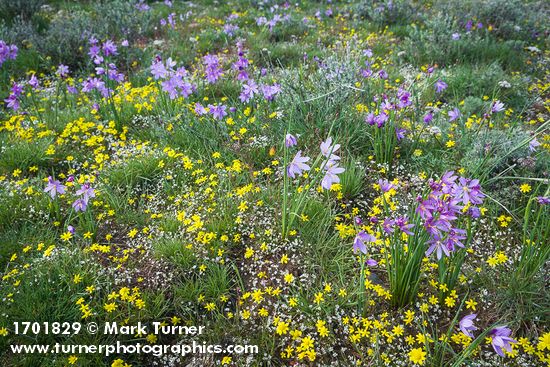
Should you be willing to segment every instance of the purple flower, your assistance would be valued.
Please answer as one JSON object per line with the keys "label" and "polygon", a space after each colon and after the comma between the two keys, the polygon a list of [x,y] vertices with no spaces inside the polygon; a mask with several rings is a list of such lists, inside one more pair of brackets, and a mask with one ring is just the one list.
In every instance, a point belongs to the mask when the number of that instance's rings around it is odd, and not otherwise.
{"label": "purple flower", "polygon": [[443,81],[442,80],[438,80],[435,84],[435,89],[437,93],[440,93],[446,89],[447,89],[448,85]]}
{"label": "purple flower", "polygon": [[60,64],[56,72],[57,75],[62,78],[66,78],[68,76],[69,70],[68,66],[64,65],[65,64]]}
{"label": "purple flower", "polygon": [[429,112],[424,116],[423,121],[425,124],[429,124],[433,119],[433,114],[430,112]]}
{"label": "purple flower", "polygon": [[165,66],[163,62],[159,60],[155,60],[157,61],[154,61],[151,67],[151,73],[156,80],[163,78],[165,78],[167,71]]}
{"label": "purple flower", "polygon": [[485,195],[481,192],[481,188],[479,184],[479,180],[475,179],[471,180],[461,177],[459,180],[459,184],[456,185],[454,189],[454,195],[455,199],[460,200],[466,205],[471,202],[473,204],[481,204]]}
{"label": "purple flower", "polygon": [[286,134],[285,139],[285,145],[287,148],[290,147],[297,145],[297,141],[296,137],[290,134]]}
{"label": "purple flower", "polygon": [[361,69],[361,75],[365,78],[369,78],[373,75],[373,71],[369,68],[365,69]]}
{"label": "purple flower", "polygon": [[356,236],[353,243],[353,249],[354,253],[358,253],[356,252],[359,251],[364,254],[368,254],[367,253],[366,243],[373,243],[376,241],[376,237],[371,234],[370,234],[363,230],[361,230]]}
{"label": "purple flower", "polygon": [[414,227],[414,224],[408,223],[408,218],[405,216],[401,217],[398,217],[395,222],[396,224],[402,232],[407,234],[408,235],[414,235],[412,234],[414,233],[410,232],[410,229]]}
{"label": "purple flower", "polygon": [[437,238],[433,238],[427,243],[431,245],[430,246],[426,252],[426,256],[430,256],[435,250],[436,252],[436,256],[439,261],[442,257],[442,254],[445,254],[446,257],[450,256],[450,252],[446,245],[439,239]]}
{"label": "purple flower", "polygon": [[117,47],[113,41],[109,40],[108,40],[104,42],[102,46],[103,52],[105,56],[116,55],[117,55]]}
{"label": "purple flower", "polygon": [[0,65],[1,67],[3,63],[8,60],[14,60],[17,56],[18,47],[14,45],[9,45],[2,40],[0,40]]}
{"label": "purple flower", "polygon": [[55,180],[50,176],[48,178],[48,183],[44,191],[45,192],[49,193],[52,199],[54,199],[57,195],[58,194],[64,194],[65,192],[66,187],[59,182],[61,181]]}
{"label": "purple flower", "polygon": [[401,141],[405,136],[406,129],[400,129],[396,127],[395,129],[398,142],[399,141]]}
{"label": "purple flower", "polygon": [[546,205],[550,204],[550,197],[546,197],[541,196],[537,197],[537,202],[542,205]]}
{"label": "purple flower", "polygon": [[320,148],[322,155],[329,159],[329,161],[333,161],[338,160],[341,158],[333,154],[334,153],[340,149],[340,144],[338,144],[332,145],[332,138],[328,137],[326,141],[320,144]]}
{"label": "purple flower", "polygon": [[135,6],[138,10],[143,12],[148,11],[152,8],[143,0],[140,0]]}
{"label": "purple flower", "polygon": [[295,178],[296,174],[297,175],[301,176],[303,171],[308,171],[310,170],[310,166],[305,163],[311,159],[308,157],[302,157],[301,155],[302,151],[298,151],[292,161],[289,165],[287,169],[287,173],[291,178]]}
{"label": "purple flower", "polygon": [[72,206],[75,211],[78,212],[78,211],[85,212],[87,207],[87,203],[84,199],[80,198],[73,202]]}
{"label": "purple flower", "polygon": [[395,187],[395,185],[385,179],[380,179],[378,180],[378,184],[379,186],[381,191],[384,193],[388,192]]}
{"label": "purple flower", "polygon": [[321,186],[325,189],[329,191],[333,183],[339,183],[340,179],[337,175],[344,172],[345,170],[344,168],[337,166],[337,163],[336,163],[329,162],[325,164],[325,169],[326,171],[321,183]]}
{"label": "purple flower", "polygon": [[367,114],[366,119],[365,117],[365,122],[368,124],[372,126],[374,125],[376,121],[374,113],[370,112],[372,113]]}
{"label": "purple flower", "polygon": [[29,79],[28,83],[33,89],[37,89],[39,87],[39,83],[38,79],[34,73],[33,73],[30,79]]}
{"label": "purple flower", "polygon": [[452,36],[452,40],[459,40],[461,36],[459,33],[453,33]]}
{"label": "purple flower", "polygon": [[518,342],[510,337],[511,333],[511,329],[504,326],[500,327],[496,327],[488,334],[492,338],[491,343],[496,353],[504,358],[504,353],[502,349],[512,353],[511,343],[516,343]]}
{"label": "purple flower", "polygon": [[207,113],[206,109],[199,103],[195,103],[195,105],[194,112],[199,116],[201,116]]}
{"label": "purple flower", "polygon": [[400,88],[397,95],[398,100],[397,107],[401,109],[406,107],[412,105],[412,100],[410,99],[411,95],[411,93],[407,91]]}
{"label": "purple flower", "polygon": [[86,183],[82,185],[80,189],[76,191],[76,194],[82,196],[82,198],[86,203],[87,204],[90,198],[96,197],[95,196],[95,192],[94,190],[89,183]]}
{"label": "purple flower", "polygon": [[218,120],[222,120],[226,115],[227,117],[226,106],[224,105],[219,105],[215,106],[210,104],[207,106],[209,107],[209,111],[212,116]]}
{"label": "purple flower", "polygon": [[6,103],[7,107],[12,109],[15,111],[19,109],[20,105],[20,103],[16,95],[12,94],[11,94],[3,101]]}
{"label": "purple flower", "polygon": [[75,233],[75,229],[72,225],[68,225],[67,230],[69,233],[73,234]]}
{"label": "purple flower", "polygon": [[474,338],[474,335],[470,332],[476,330],[477,330],[477,328],[473,323],[477,316],[477,314],[471,314],[462,318],[459,322],[459,327],[463,334],[464,334],[469,337]]}
{"label": "purple flower", "polygon": [[456,228],[452,228],[449,232],[449,234],[445,242],[445,243],[447,247],[450,251],[454,251],[457,247],[464,248],[464,244],[460,241],[462,241],[466,239],[466,231],[462,229]]}
{"label": "purple flower", "polygon": [[442,192],[446,194],[449,194],[452,190],[458,177],[454,173],[454,171],[447,171],[441,178],[440,182],[442,187]]}
{"label": "purple flower", "polygon": [[390,234],[394,232],[395,230],[394,228],[395,224],[395,220],[394,220],[390,218],[385,218],[382,224],[382,229],[383,229],[385,233]]}
{"label": "purple flower", "polygon": [[461,116],[460,110],[459,109],[455,107],[454,109],[448,112],[449,120],[449,122],[451,122],[457,119]]}
{"label": "purple flower", "polygon": [[15,83],[13,83],[11,90],[12,94],[16,96],[17,97],[21,95],[23,91],[23,86],[19,84]]}
{"label": "purple flower", "polygon": [[536,151],[536,148],[541,145],[537,140],[535,136],[529,143],[529,150],[532,152]]}
{"label": "purple flower", "polygon": [[366,265],[370,267],[373,267],[378,265],[378,262],[376,260],[372,259],[368,259],[366,262]]}
{"label": "purple flower", "polygon": [[242,103],[243,102],[247,102],[251,100],[254,96],[255,94],[259,93],[259,90],[257,84],[252,80],[251,79],[248,83],[243,85],[241,93],[239,97]]}
{"label": "purple flower", "polygon": [[177,98],[178,94],[178,87],[180,82],[182,82],[181,78],[176,77],[178,76],[173,75],[173,76],[166,80],[161,83],[162,89],[164,92],[168,93],[170,99],[174,99]]}
{"label": "purple flower", "polygon": [[274,84],[272,85],[262,85],[261,90],[264,97],[267,101],[273,101],[276,95],[280,93],[282,89],[281,88],[279,84]]}
{"label": "purple flower", "polygon": [[500,112],[504,110],[504,105],[501,101],[497,100],[495,101],[494,101],[491,108],[491,112],[494,113]]}
{"label": "purple flower", "polygon": [[206,78],[209,83],[215,83],[221,76],[223,71],[219,65],[219,59],[214,55],[207,54],[203,58],[203,62],[206,66],[205,75],[206,73]]}
{"label": "purple flower", "polygon": [[234,36],[236,31],[239,30],[239,26],[238,25],[230,24],[225,24],[223,28],[224,33],[226,34],[230,37]]}
{"label": "purple flower", "polygon": [[378,128],[382,128],[389,119],[389,116],[385,113],[383,112],[381,113],[375,117],[375,122]]}

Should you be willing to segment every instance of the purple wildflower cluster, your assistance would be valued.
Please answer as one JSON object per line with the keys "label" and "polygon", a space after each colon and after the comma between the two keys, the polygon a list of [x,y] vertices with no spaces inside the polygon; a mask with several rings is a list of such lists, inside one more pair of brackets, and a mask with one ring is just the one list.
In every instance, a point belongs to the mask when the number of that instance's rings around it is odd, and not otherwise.
{"label": "purple wildflower cluster", "polygon": [[[324,175],[321,181],[321,187],[327,190],[331,188],[333,184],[341,182],[338,174],[344,173],[345,169],[339,166],[340,157],[335,154],[334,153],[340,149],[340,144],[332,144],[332,138],[328,137],[326,141],[322,142],[320,146],[321,155],[325,158],[321,165],[321,169],[324,170]],[[302,156],[302,151],[298,151],[288,166],[287,171],[288,176],[294,179],[297,176],[301,176],[304,171],[308,171],[312,168],[305,163],[311,159],[308,157]],[[287,134],[285,138],[285,144],[287,148],[297,145],[297,138],[290,134]]]}
{"label": "purple wildflower cluster", "polygon": [[453,171],[444,173],[440,181],[430,181],[431,191],[426,199],[420,197],[417,199],[419,204],[415,212],[423,219],[423,225],[430,238],[428,242],[430,246],[426,252],[426,256],[431,255],[435,250],[438,261],[443,255],[448,256],[459,247],[464,248],[463,242],[466,238],[466,231],[455,226],[454,223],[461,215],[468,215],[474,218],[480,217],[480,210],[476,205],[482,204],[485,195],[481,192],[479,181],[475,179],[468,179],[455,175]]}
{"label": "purple wildflower cluster", "polygon": [[176,13],[172,12],[165,18],[167,19],[162,18],[160,21],[160,25],[163,26],[163,27],[168,25],[169,26],[173,29],[175,28],[176,24]]}
{"label": "purple wildflower cluster", "polygon": [[232,37],[234,36],[236,31],[240,29],[238,25],[231,23],[233,21],[239,18],[239,14],[233,13],[226,17],[226,23],[223,27],[223,31],[227,36]]}
{"label": "purple wildflower cluster", "polygon": [[115,43],[111,40],[106,40],[101,46],[98,41],[94,36],[89,39],[90,46],[88,54],[92,60],[94,64],[99,65],[103,63],[105,59],[105,57],[114,56],[118,55],[118,49]]}
{"label": "purple wildflower cluster", "polygon": [[[505,355],[503,349],[508,352],[512,352],[511,344],[517,343],[518,342],[514,339],[510,337],[512,332],[511,329],[505,326],[499,326],[492,329],[488,334],[491,339],[491,343],[495,351],[499,356],[504,357]],[[459,327],[462,333],[471,338],[475,338],[472,332],[478,329],[473,323],[477,316],[477,314],[471,314],[462,318],[459,323]]]}
{"label": "purple wildflower cluster", "polygon": [[496,113],[501,112],[505,110],[505,105],[499,100],[497,100],[493,102],[491,106],[491,113]]}
{"label": "purple wildflower cluster", "polygon": [[139,2],[134,6],[140,11],[144,11],[142,12],[148,11],[152,8],[144,1],[146,0],[139,0]]}
{"label": "purple wildflower cluster", "polygon": [[22,85],[15,83],[13,83],[12,87],[11,87],[9,96],[5,99],[4,100],[6,104],[7,107],[10,108],[15,111],[19,109],[20,105],[19,97],[22,95],[23,89]]}
{"label": "purple wildflower cluster", "polygon": [[187,98],[193,93],[196,88],[186,79],[190,73],[183,67],[175,68],[176,62],[169,57],[164,63],[159,55],[154,60],[151,66],[151,73],[155,80],[164,79],[161,83],[162,90],[169,95],[170,99],[174,99],[180,96]]}
{"label": "purple wildflower cluster", "polygon": [[88,205],[89,199],[95,197],[95,192],[89,183],[82,184],[80,189],[76,191],[76,195],[80,197],[73,202],[72,206],[76,212],[80,211],[85,212]]}
{"label": "purple wildflower cluster", "polygon": [[371,49],[365,49],[362,54],[367,58],[365,61],[365,67],[359,70],[360,74],[363,78],[373,78],[377,77],[383,80],[388,79],[389,75],[384,69],[381,69],[376,72],[372,69],[375,60],[371,60],[373,57],[373,53]]}
{"label": "purple wildflower cluster", "polygon": [[[82,92],[88,93],[94,90],[98,91],[103,97],[107,97],[112,93],[112,89],[108,87],[107,82],[111,81],[116,84],[124,82],[124,74],[118,71],[117,66],[112,62],[108,62],[108,58],[114,56],[118,55],[118,49],[115,43],[111,40],[107,40],[100,45],[99,41],[94,36],[89,39],[90,46],[88,54],[91,60],[96,66],[95,70],[98,77],[89,77],[82,82]],[[123,45],[127,45],[127,41],[123,41]]]}
{"label": "purple wildflower cluster", "polygon": [[269,20],[265,17],[260,17],[256,19],[256,24],[259,26],[266,26],[269,30],[271,32],[277,24],[287,22],[290,20],[290,15],[288,14],[283,15],[279,14],[275,14],[271,20]]}
{"label": "purple wildflower cluster", "polygon": [[447,89],[448,85],[443,81],[439,79],[439,80],[436,81],[435,85],[435,89],[436,93],[440,93]]}
{"label": "purple wildflower cluster", "polygon": [[[95,197],[95,191],[89,183],[84,183],[75,193],[78,197],[72,204],[73,209],[77,212],[79,211],[84,212],[88,208],[89,199]],[[63,185],[60,181],[54,179],[50,176],[48,178],[48,182],[44,190],[44,192],[48,193],[52,199],[56,199],[57,195],[62,195],[66,193],[67,186]],[[69,176],[66,182],[73,182],[75,177]]]}
{"label": "purple wildflower cluster", "polygon": [[232,66],[233,70],[237,71],[237,80],[245,81],[249,79],[249,75],[246,69],[250,66],[250,62],[246,56],[244,48],[242,42],[238,41],[236,45],[237,45],[238,55],[238,59]]}
{"label": "purple wildflower cluster", "polygon": [[215,55],[208,54],[203,57],[203,63],[205,66],[205,73],[207,82],[212,84],[218,81],[223,74],[223,70],[221,67],[219,58]]}
{"label": "purple wildflower cluster", "polygon": [[264,98],[268,101],[273,101],[276,95],[281,92],[281,88],[279,84],[268,85],[266,84],[258,86],[254,80],[248,80],[248,83],[243,84],[240,96],[239,97],[242,102],[248,102],[253,99],[253,97],[261,92]]}
{"label": "purple wildflower cluster", "polygon": [[2,40],[0,40],[0,65],[1,67],[3,63],[8,60],[14,60],[17,56],[18,49],[16,45],[9,45],[5,42]]}
{"label": "purple wildflower cluster", "polygon": [[[390,115],[392,111],[399,112],[412,105],[411,93],[402,88],[399,88],[395,96],[391,98],[386,95],[374,97],[374,102],[379,103],[378,109],[378,113],[369,112],[364,120],[368,125],[383,128],[390,119]],[[396,127],[395,130],[398,141],[404,138],[407,130]]]}

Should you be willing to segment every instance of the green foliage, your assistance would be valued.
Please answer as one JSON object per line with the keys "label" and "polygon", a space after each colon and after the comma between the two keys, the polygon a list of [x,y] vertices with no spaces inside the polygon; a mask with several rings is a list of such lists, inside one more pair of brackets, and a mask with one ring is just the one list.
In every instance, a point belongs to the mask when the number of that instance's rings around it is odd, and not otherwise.
{"label": "green foliage", "polygon": [[23,19],[29,20],[38,12],[45,2],[44,0],[0,0],[0,18],[10,21],[20,17]]}

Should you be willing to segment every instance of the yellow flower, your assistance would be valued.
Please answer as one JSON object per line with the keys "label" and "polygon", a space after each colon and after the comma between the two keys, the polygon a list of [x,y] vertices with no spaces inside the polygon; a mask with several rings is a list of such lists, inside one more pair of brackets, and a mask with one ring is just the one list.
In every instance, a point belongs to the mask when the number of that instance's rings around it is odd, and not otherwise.
{"label": "yellow flower", "polygon": [[467,301],[466,302],[466,308],[468,309],[472,309],[474,312],[476,309],[477,302],[475,300],[471,299]]}
{"label": "yellow flower", "polygon": [[231,363],[232,359],[230,356],[224,356],[221,362],[222,365],[227,365]]}
{"label": "yellow flower", "polygon": [[415,311],[407,310],[405,313],[405,318],[404,320],[407,325],[411,324],[414,318],[415,313],[413,312]]}
{"label": "yellow flower", "polygon": [[392,331],[395,335],[399,336],[403,335],[404,331],[403,327],[400,325],[396,325],[398,326],[393,327]]}
{"label": "yellow flower", "polygon": [[115,360],[114,360],[111,366],[112,367],[131,367],[131,365],[130,364],[126,364],[122,359],[117,359]]}
{"label": "yellow flower", "polygon": [[550,332],[548,332],[539,337],[539,342],[537,346],[538,351],[542,351],[546,349],[550,350]]}
{"label": "yellow flower", "polygon": [[72,365],[75,364],[78,359],[78,357],[73,355],[71,355],[68,359],[68,363]]}
{"label": "yellow flower", "polygon": [[68,232],[66,232],[64,233],[59,237],[64,241],[67,241],[72,238],[72,233]]}
{"label": "yellow flower", "polygon": [[520,191],[523,193],[529,193],[531,190],[531,186],[529,184],[525,183],[520,186]]}
{"label": "yellow flower", "polygon": [[423,365],[425,361],[426,357],[426,352],[423,351],[422,348],[413,348],[409,353],[409,358],[412,363],[419,365]]}
{"label": "yellow flower", "polygon": [[449,307],[453,307],[455,305],[456,301],[455,299],[450,296],[445,298],[445,304]]}
{"label": "yellow flower", "polygon": [[277,324],[276,333],[280,335],[283,335],[287,333],[289,329],[289,323],[286,323],[281,321]]}
{"label": "yellow flower", "polygon": [[113,302],[104,305],[104,309],[109,313],[113,312],[116,308],[117,306],[115,302]]}
{"label": "yellow flower", "polygon": [[80,283],[82,280],[82,278],[80,274],[75,274],[73,277],[73,283],[76,284]]}

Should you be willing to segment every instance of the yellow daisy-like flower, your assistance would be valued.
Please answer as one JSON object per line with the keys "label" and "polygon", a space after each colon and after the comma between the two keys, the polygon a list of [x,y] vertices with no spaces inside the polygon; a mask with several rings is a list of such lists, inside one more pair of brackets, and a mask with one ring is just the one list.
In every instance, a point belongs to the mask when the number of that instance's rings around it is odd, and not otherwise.
{"label": "yellow daisy-like flower", "polygon": [[413,348],[409,353],[409,358],[411,362],[417,365],[424,365],[424,363],[426,359],[426,352],[424,352],[422,348]]}

